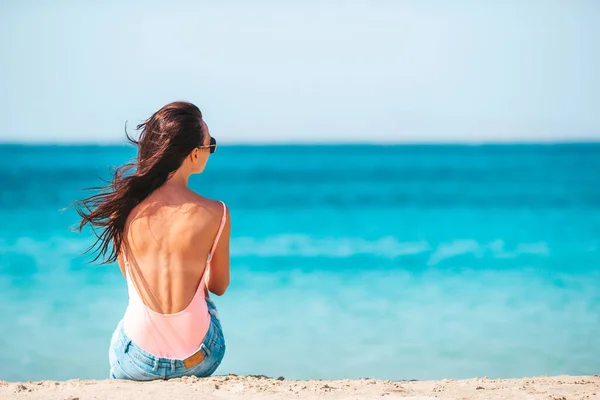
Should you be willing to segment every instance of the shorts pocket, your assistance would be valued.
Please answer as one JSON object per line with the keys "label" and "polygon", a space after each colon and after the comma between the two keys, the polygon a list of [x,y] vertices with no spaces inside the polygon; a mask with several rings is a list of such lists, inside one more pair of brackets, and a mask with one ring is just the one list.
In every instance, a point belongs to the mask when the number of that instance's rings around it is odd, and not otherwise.
{"label": "shorts pocket", "polygon": [[111,348],[109,357],[110,363],[110,377],[116,379],[123,379],[137,381],[145,381],[162,379],[163,377],[155,373],[150,366],[140,365],[139,361],[132,357],[125,349],[126,345],[121,343],[120,345],[115,348]]}
{"label": "shorts pocket", "polygon": [[119,364],[123,372],[133,380],[140,381],[146,381],[162,379],[164,378],[154,372],[153,368],[147,365],[140,365],[139,361],[133,357],[129,353],[125,353],[122,359]]}
{"label": "shorts pocket", "polygon": [[110,372],[110,378],[113,379],[131,380],[135,381],[140,380],[131,374],[128,374],[122,367],[118,361],[111,365]]}

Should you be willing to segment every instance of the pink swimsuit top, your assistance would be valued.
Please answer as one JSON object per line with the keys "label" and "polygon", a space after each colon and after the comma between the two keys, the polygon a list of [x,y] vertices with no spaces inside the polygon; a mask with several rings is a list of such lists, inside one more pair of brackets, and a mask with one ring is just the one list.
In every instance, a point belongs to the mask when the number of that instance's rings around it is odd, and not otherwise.
{"label": "pink swimsuit top", "polygon": [[184,310],[173,314],[163,314],[153,311],[144,303],[129,276],[129,264],[124,250],[123,252],[129,298],[129,302],[123,320],[125,332],[134,343],[150,353],[158,357],[176,359],[185,359],[198,351],[210,326],[210,317],[204,295],[204,279],[225,224],[226,218],[225,204],[223,203],[224,210],[219,229],[212,247],[203,273],[195,294],[190,303]]}

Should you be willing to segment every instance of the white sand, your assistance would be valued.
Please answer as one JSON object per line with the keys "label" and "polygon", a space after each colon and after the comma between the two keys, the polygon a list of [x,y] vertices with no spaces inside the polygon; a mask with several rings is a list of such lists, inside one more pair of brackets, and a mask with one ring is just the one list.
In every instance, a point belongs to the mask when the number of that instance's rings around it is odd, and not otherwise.
{"label": "white sand", "polygon": [[64,382],[49,381],[18,383],[0,382],[0,399],[58,399],[62,400],[113,399],[304,399],[389,399],[395,398],[412,399],[514,399],[576,400],[600,399],[600,376],[578,377],[567,376],[514,379],[482,379],[398,382],[369,379],[328,381],[296,381],[280,380],[262,377],[230,376],[221,376],[202,379],[194,378],[186,378],[144,383],[121,381],[92,381],[72,380]]}

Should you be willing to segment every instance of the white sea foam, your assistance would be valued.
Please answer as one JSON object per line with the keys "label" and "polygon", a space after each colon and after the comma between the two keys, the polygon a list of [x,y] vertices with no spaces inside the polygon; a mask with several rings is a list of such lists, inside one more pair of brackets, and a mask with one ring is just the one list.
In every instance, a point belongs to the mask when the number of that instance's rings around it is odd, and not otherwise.
{"label": "white sea foam", "polygon": [[469,239],[435,243],[424,241],[410,241],[404,242],[390,236],[372,240],[368,240],[360,238],[320,238],[303,235],[278,235],[259,239],[247,237],[243,238],[233,238],[231,246],[232,256],[248,256],[281,257],[287,256],[302,257],[323,257],[342,258],[360,255],[367,255],[385,258],[393,258],[411,255],[428,255],[428,265],[435,265],[445,260],[462,255],[469,255],[479,258],[485,257],[500,258],[514,258],[525,254],[541,256],[547,256],[550,252],[549,244],[542,242],[520,243],[508,248],[503,240],[495,240],[488,243],[482,243]]}
{"label": "white sea foam", "polygon": [[373,255],[392,258],[407,255],[420,254],[431,250],[430,246],[426,241],[406,242],[401,242],[392,237],[385,237],[373,240],[367,240],[360,238],[315,238],[305,235],[278,235],[260,239],[247,237],[243,238],[236,238],[232,240],[231,249],[233,256],[292,256],[309,257],[322,256],[338,258],[342,258],[359,255]]}
{"label": "white sea foam", "polygon": [[[485,244],[471,239],[434,243],[426,241],[402,241],[390,236],[369,240],[358,237],[316,237],[298,234],[282,234],[262,238],[244,237],[232,237],[231,248],[232,257],[254,256],[265,257],[319,257],[342,258],[364,255],[391,259],[410,255],[427,255],[427,265],[434,265],[454,257],[468,255],[478,258],[488,257],[495,258],[515,258],[522,255],[547,256],[550,252],[550,246],[544,242],[528,242],[507,246],[504,240],[498,239]],[[42,259],[46,258],[77,257],[90,245],[90,241],[82,238],[72,239],[62,237],[46,238],[40,241],[32,238],[24,237],[11,242],[0,239],[0,254],[21,254]]]}
{"label": "white sea foam", "polygon": [[477,241],[471,240],[459,240],[448,243],[443,243],[438,246],[429,259],[428,264],[430,265],[434,265],[446,259],[457,256],[467,254],[471,254],[481,258],[484,252],[484,246],[481,246]]}

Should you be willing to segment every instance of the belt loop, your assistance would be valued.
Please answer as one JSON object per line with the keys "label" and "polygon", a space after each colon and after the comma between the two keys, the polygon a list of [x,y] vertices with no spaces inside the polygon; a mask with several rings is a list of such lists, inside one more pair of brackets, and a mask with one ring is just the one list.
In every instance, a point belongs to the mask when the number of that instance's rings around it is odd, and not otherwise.
{"label": "belt loop", "polygon": [[[201,342],[200,350],[203,354],[204,358],[209,358],[211,355],[211,351],[209,347],[205,345],[204,341],[202,344]],[[211,340],[212,340],[212,338],[208,339]]]}
{"label": "belt loop", "polygon": [[154,358],[153,363],[153,371],[156,373],[158,371],[159,365],[159,360],[158,358]]}
{"label": "belt loop", "polygon": [[128,353],[128,350],[132,342],[130,341],[132,340],[127,340],[124,347],[124,353]]}
{"label": "belt loop", "polygon": [[174,373],[176,369],[176,360],[172,359],[171,362],[171,373]]}

